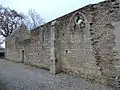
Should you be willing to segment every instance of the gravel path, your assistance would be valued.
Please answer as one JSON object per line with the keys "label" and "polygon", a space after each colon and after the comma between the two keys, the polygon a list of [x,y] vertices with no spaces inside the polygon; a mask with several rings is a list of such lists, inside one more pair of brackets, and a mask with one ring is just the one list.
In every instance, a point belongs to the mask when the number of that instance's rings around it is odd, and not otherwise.
{"label": "gravel path", "polygon": [[19,63],[8,61],[1,59],[0,60],[0,90],[116,90],[111,87],[107,86],[105,86],[101,84],[94,82],[87,81],[79,77],[72,75],[74,76],[66,75],[61,73],[56,75],[50,74],[50,72],[39,68],[34,67],[27,65],[25,65],[21,63]]}

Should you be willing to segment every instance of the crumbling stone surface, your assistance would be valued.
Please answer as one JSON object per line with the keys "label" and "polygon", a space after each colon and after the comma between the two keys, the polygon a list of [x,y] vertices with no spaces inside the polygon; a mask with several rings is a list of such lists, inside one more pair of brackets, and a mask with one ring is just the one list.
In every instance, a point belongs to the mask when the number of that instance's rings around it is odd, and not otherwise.
{"label": "crumbling stone surface", "polygon": [[[6,42],[6,52],[7,50],[6,57],[8,59],[22,61],[27,64],[35,65],[43,68],[50,69],[50,72],[56,74],[56,73],[61,71],[74,73],[78,74],[87,78],[94,79],[103,83],[106,83],[112,85],[116,87],[120,87],[120,34],[119,36],[120,30],[120,1],[118,0],[106,0],[106,1],[95,4],[89,5],[72,12],[66,15],[56,19],[32,30],[29,38],[23,39],[18,41],[16,36],[15,38],[16,32],[9,38],[9,36]],[[21,31],[20,34],[22,33]]]}

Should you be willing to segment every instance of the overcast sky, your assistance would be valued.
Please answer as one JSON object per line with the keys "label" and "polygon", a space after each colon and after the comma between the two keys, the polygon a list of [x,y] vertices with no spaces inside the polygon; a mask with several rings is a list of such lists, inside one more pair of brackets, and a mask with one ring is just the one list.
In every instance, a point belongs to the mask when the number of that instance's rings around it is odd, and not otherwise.
{"label": "overcast sky", "polygon": [[105,0],[0,0],[0,4],[2,4],[4,6],[9,6],[11,8],[16,10],[17,11],[27,13],[29,9],[35,9],[41,16],[43,18],[47,21],[49,21],[61,16],[68,13],[80,8],[86,5],[99,2],[103,1]]}
{"label": "overcast sky", "polygon": [[[0,0],[0,4],[1,4],[6,7],[11,7],[9,8],[14,9],[19,12],[23,12],[23,13],[27,14],[28,10],[31,9],[35,9],[35,11],[39,13],[43,19],[47,22],[48,21],[50,21],[56,18],[66,14],[82,7],[89,4],[97,3],[102,1],[106,1],[104,0]],[[2,46],[4,47],[4,43]]]}

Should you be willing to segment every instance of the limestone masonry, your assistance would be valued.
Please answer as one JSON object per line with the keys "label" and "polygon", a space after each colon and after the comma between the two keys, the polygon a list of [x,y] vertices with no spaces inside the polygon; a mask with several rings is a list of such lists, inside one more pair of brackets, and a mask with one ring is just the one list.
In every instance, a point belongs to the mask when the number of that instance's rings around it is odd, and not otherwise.
{"label": "limestone masonry", "polygon": [[120,0],[106,0],[106,1],[86,6],[70,13],[54,20],[45,24],[34,29],[30,32],[24,27],[23,26],[23,30],[19,29],[6,39],[6,54],[5,52],[6,59],[25,63],[26,64],[34,65],[43,68],[50,70],[50,72],[55,74],[60,72],[62,71],[64,72],[75,73],[89,79],[94,79],[103,83],[107,84],[112,85],[115,87],[120,87]]}

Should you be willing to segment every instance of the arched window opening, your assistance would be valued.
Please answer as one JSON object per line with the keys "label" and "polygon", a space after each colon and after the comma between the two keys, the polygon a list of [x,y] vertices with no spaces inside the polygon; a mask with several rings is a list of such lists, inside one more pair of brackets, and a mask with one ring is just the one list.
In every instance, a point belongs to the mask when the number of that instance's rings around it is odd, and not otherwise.
{"label": "arched window opening", "polygon": [[77,17],[76,15],[75,24],[81,28],[85,28],[85,21],[83,17],[79,15]]}

